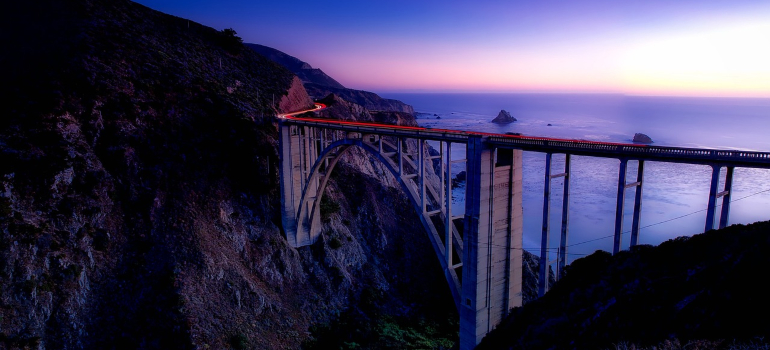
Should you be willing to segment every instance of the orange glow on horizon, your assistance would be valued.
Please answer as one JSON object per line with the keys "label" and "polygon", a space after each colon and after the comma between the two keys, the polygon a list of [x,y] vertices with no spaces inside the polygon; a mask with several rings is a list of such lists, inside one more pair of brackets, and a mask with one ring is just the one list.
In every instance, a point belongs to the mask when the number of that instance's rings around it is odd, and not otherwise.
{"label": "orange glow on horizon", "polygon": [[[451,50],[434,46],[420,52],[418,58],[408,55],[394,55],[374,56],[363,54],[342,70],[329,73],[347,86],[378,91],[491,92],[559,92],[618,93],[640,95],[718,96],[731,97],[770,97],[770,44],[770,22],[758,21],[703,23],[679,29],[675,32],[666,31],[650,32],[630,38],[608,36],[584,41],[551,46],[543,45],[525,51],[515,47],[498,46],[491,48],[481,45],[464,50]],[[417,44],[398,42],[404,48],[412,48]]]}

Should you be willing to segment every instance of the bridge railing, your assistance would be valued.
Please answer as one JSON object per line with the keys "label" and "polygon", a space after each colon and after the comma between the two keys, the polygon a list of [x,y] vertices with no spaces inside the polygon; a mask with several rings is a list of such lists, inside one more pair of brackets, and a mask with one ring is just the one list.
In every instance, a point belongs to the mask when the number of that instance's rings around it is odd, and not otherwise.
{"label": "bridge railing", "polygon": [[721,150],[641,145],[575,140],[576,141],[521,137],[490,136],[489,141],[495,145],[519,148],[526,150],[594,156],[665,161],[674,162],[704,164],[714,163],[731,164],[748,167],[770,168],[770,152],[761,152],[737,150]]}
{"label": "bridge railing", "polygon": [[579,140],[564,140],[548,138],[484,133],[402,126],[376,125],[358,122],[346,122],[323,120],[291,119],[288,123],[322,128],[374,134],[407,137],[428,140],[447,141],[463,143],[472,135],[482,136],[486,143],[505,148],[514,148],[530,151],[569,154],[622,159],[634,159],[693,164],[717,164],[728,166],[763,168],[770,168],[770,152],[764,152],[673,147]]}

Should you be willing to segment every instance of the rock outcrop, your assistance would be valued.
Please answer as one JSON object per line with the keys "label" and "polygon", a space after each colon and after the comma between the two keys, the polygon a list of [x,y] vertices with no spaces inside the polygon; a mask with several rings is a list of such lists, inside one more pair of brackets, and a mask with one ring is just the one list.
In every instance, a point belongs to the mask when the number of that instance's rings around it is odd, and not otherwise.
{"label": "rock outcrop", "polygon": [[307,63],[299,59],[272,48],[256,44],[246,44],[248,47],[290,70],[300,78],[310,96],[316,99],[320,99],[332,93],[343,98],[347,101],[358,104],[371,111],[396,112],[400,112],[414,114],[413,107],[400,101],[391,99],[385,99],[374,93],[370,92],[352,89],[348,89],[319,69],[314,69]]}
{"label": "rock outcrop", "polygon": [[278,108],[278,113],[285,113],[309,109],[313,107],[313,102],[306,92],[300,79],[295,76],[292,80],[291,84],[286,94],[281,97]]}
{"label": "rock outcrop", "polygon": [[654,142],[653,141],[648,135],[641,133],[635,133],[634,137],[633,137],[632,141],[636,143],[650,144]]}
{"label": "rock outcrop", "polygon": [[517,121],[517,119],[513,117],[512,117],[510,113],[504,110],[501,110],[496,118],[491,121],[492,123],[503,124],[508,124]]}
{"label": "rock outcrop", "polygon": [[358,104],[371,111],[393,111],[414,114],[414,110],[412,106],[397,100],[383,98],[374,93],[360,90],[348,89],[342,89],[311,83],[306,83],[305,86],[309,95],[315,98],[326,96],[331,93],[339,96],[348,101]]}

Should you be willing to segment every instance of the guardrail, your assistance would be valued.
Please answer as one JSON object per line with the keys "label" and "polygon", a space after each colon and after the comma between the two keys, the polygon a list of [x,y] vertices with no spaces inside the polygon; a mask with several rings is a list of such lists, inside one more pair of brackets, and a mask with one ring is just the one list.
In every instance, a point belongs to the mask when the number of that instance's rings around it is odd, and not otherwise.
{"label": "guardrail", "polygon": [[718,164],[762,168],[770,168],[770,152],[762,152],[735,150],[687,148],[600,142],[576,140],[558,140],[520,136],[509,137],[501,135],[488,137],[489,142],[497,146],[516,148],[525,150],[556,153],[567,153],[571,154],[604,157],[650,160],[699,164]]}

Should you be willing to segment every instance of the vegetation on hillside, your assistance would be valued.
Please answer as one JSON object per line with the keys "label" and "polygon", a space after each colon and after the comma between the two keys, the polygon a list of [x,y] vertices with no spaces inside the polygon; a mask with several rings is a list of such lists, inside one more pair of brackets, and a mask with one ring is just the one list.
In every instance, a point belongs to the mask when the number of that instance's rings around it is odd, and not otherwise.
{"label": "vegetation on hillside", "polygon": [[649,347],[675,339],[681,343],[717,341],[724,345],[734,342],[739,344],[761,339],[770,339],[770,306],[764,289],[757,284],[770,260],[770,221],[747,225],[738,225],[689,237],[681,237],[667,241],[656,247],[642,245],[615,255],[600,251],[572,263],[564,279],[558,282],[544,297],[518,309],[481,343],[480,349],[608,348],[614,344],[632,344],[637,347]]}

